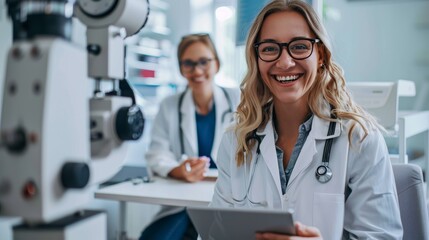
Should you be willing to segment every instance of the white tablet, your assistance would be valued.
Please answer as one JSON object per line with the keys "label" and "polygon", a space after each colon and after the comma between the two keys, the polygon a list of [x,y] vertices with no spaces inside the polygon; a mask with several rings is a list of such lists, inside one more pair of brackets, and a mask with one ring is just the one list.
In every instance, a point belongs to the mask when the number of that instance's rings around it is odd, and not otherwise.
{"label": "white tablet", "polygon": [[265,209],[224,208],[198,207],[188,207],[187,212],[197,231],[203,240],[209,240],[213,239],[218,240],[224,240],[251,239],[255,239],[255,233],[260,232],[271,232],[291,235],[295,235],[295,230],[293,220],[292,213],[281,210]]}

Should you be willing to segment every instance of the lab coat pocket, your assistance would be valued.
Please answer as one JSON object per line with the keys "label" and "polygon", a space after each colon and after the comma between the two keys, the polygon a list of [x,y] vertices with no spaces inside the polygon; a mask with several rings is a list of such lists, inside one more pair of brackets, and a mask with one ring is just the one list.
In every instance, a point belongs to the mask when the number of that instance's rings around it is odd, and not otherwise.
{"label": "lab coat pocket", "polygon": [[237,189],[234,189],[232,192],[232,199],[234,207],[244,207],[247,199],[246,192],[245,192],[246,190],[244,186]]}
{"label": "lab coat pocket", "polygon": [[245,192],[243,188],[243,192],[239,193],[236,192],[232,194],[233,198],[233,203],[235,207],[239,207],[258,208],[266,208],[268,205],[266,200],[262,200],[255,196],[258,196],[254,194],[252,194],[251,189],[249,192]]}
{"label": "lab coat pocket", "polygon": [[268,206],[267,201],[265,197],[265,193],[264,189],[254,185],[253,183],[250,187],[243,186],[237,187],[233,189],[232,194],[234,206],[241,207],[262,208],[264,208]]}
{"label": "lab coat pocket", "polygon": [[246,206],[253,208],[266,208],[268,205],[267,201],[266,192],[261,189],[259,189],[251,188],[249,191],[246,203]]}
{"label": "lab coat pocket", "polygon": [[233,179],[232,184],[232,200],[235,207],[263,208],[268,207],[266,196],[266,184],[264,180],[265,179],[257,169],[258,163],[256,159],[254,165],[255,166],[245,168],[245,167],[238,168],[232,175],[231,179]]}
{"label": "lab coat pocket", "polygon": [[345,204],[344,199],[344,194],[318,193],[314,193],[313,206],[313,225],[318,228],[321,232],[324,239],[341,239],[343,229],[344,215],[344,208]]}

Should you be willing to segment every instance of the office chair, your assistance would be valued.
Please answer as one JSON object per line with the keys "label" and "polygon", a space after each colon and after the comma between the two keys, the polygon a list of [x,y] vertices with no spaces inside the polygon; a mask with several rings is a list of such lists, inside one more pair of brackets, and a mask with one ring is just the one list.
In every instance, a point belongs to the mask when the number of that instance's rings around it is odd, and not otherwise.
{"label": "office chair", "polygon": [[419,239],[424,240],[429,240],[429,225],[428,212],[422,173],[421,167],[411,164],[392,164],[396,185],[400,208],[401,219],[404,231],[403,240],[415,240]]}

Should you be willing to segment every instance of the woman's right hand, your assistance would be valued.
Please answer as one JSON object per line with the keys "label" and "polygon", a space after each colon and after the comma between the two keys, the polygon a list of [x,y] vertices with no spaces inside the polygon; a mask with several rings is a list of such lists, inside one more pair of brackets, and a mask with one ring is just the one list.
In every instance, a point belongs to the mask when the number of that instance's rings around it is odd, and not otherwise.
{"label": "woman's right hand", "polygon": [[189,182],[196,182],[200,181],[204,178],[204,174],[206,171],[208,167],[207,157],[189,157],[189,158],[181,162],[181,164],[169,172],[168,176],[178,179],[183,180]]}

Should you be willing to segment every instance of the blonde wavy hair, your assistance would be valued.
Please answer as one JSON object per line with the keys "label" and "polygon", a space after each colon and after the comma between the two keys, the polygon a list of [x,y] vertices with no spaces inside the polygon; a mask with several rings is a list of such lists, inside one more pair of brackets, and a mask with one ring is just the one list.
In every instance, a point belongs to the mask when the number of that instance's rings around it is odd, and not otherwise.
{"label": "blonde wavy hair", "polygon": [[323,119],[330,121],[336,121],[326,114],[326,107],[328,102],[333,108],[330,112],[340,119],[348,119],[353,120],[348,134],[349,142],[351,139],[352,133],[358,123],[364,132],[361,141],[368,135],[368,130],[373,127],[382,128],[375,119],[354,102],[351,98],[348,89],[346,88],[343,70],[332,59],[331,45],[326,31],[316,13],[310,5],[300,0],[273,0],[260,11],[252,25],[249,32],[246,44],[246,59],[248,70],[240,86],[242,94],[240,102],[237,109],[237,124],[234,128],[238,143],[236,154],[236,159],[238,167],[244,163],[245,152],[248,159],[252,159],[251,150],[257,142],[252,137],[255,131],[259,128],[265,127],[271,116],[271,108],[273,96],[269,89],[264,83],[258,69],[258,58],[255,50],[254,45],[259,39],[259,34],[263,23],[267,16],[280,11],[293,11],[298,13],[304,17],[315,36],[322,41],[317,45],[321,49],[323,64],[319,68],[316,75],[316,79],[313,84],[309,89],[308,100],[309,107],[313,114]]}

